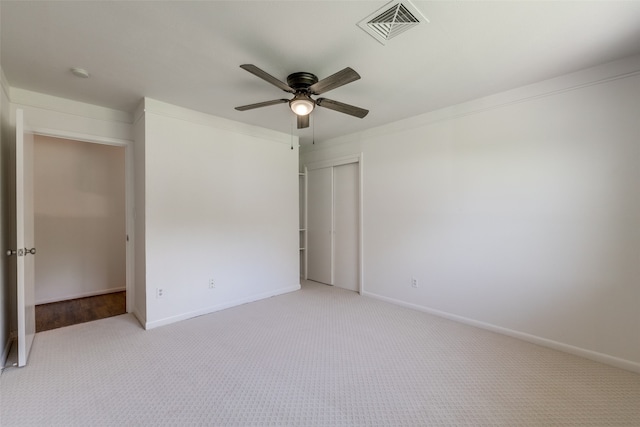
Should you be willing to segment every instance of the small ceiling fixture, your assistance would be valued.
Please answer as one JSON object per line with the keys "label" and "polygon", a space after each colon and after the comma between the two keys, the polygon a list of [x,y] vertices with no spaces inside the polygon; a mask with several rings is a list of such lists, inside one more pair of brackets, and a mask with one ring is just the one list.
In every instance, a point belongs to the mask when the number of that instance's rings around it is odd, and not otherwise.
{"label": "small ceiling fixture", "polygon": [[88,78],[90,75],[88,71],[82,68],[74,67],[70,69],[70,70],[73,75],[80,78]]}
{"label": "small ceiling fixture", "polygon": [[357,25],[363,30],[384,45],[389,40],[409,29],[418,25],[422,22],[430,22],[413,4],[410,0],[394,0],[363,19]]}

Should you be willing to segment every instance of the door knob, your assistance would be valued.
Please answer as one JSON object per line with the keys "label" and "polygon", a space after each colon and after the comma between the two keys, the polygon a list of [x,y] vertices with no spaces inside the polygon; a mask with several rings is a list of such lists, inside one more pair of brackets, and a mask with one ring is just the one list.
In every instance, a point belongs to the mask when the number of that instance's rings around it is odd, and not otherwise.
{"label": "door knob", "polygon": [[32,249],[23,248],[25,249],[13,250],[7,250],[6,253],[7,256],[17,255],[20,256],[25,256],[29,254],[34,255],[36,254],[36,248],[30,248]]}

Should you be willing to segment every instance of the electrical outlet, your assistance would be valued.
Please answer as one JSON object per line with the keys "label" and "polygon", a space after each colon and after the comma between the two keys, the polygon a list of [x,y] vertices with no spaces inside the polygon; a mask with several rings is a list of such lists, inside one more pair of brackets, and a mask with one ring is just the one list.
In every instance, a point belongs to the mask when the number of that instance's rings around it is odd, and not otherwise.
{"label": "electrical outlet", "polygon": [[214,279],[209,279],[209,289],[214,289],[215,287],[215,283]]}
{"label": "electrical outlet", "polygon": [[156,298],[158,298],[159,299],[164,297],[164,289],[160,288],[156,288]]}
{"label": "electrical outlet", "polygon": [[418,281],[417,279],[412,277],[411,280],[411,287],[414,288],[418,288]]}

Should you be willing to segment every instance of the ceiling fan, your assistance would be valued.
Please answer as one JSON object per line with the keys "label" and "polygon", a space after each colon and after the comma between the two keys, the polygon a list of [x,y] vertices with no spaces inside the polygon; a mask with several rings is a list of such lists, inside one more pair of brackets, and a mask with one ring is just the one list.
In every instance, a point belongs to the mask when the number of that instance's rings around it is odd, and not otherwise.
{"label": "ceiling fan", "polygon": [[361,108],[325,98],[312,99],[311,95],[319,95],[359,79],[360,75],[352,69],[348,67],[320,81],[314,74],[306,72],[297,72],[289,75],[285,83],[252,64],[245,64],[240,67],[286,92],[294,94],[293,99],[279,99],[236,107],[234,108],[239,111],[244,111],[284,103],[289,103],[290,108],[297,116],[297,129],[307,128],[309,124],[309,115],[316,106],[323,107],[363,119],[369,111]]}

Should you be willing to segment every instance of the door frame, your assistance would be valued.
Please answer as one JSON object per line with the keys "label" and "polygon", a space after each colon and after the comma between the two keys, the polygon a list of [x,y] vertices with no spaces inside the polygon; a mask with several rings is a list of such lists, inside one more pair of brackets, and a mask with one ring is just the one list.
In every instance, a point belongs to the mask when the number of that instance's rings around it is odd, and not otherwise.
{"label": "door frame", "polygon": [[[356,154],[334,158],[303,164],[307,171],[317,169],[333,167],[354,163],[358,163],[358,205],[359,203],[358,212],[358,232],[359,236],[358,241],[358,290],[357,292],[361,295],[365,292],[364,287],[364,270],[363,266],[364,260],[363,246],[364,236],[364,224],[363,183],[363,171],[364,169],[363,152]],[[333,262],[332,267],[333,270]]]}
{"label": "door frame", "polygon": [[133,167],[134,163],[133,154],[133,140],[128,140],[108,137],[104,137],[54,129],[41,128],[37,127],[28,127],[28,130],[36,136],[42,136],[60,138],[80,142],[107,145],[125,148],[125,231],[126,237],[125,252],[125,265],[126,313],[134,312],[135,303],[134,298],[134,256],[135,252],[134,231],[134,174]]}

